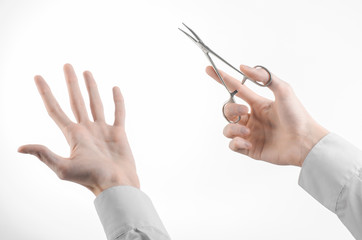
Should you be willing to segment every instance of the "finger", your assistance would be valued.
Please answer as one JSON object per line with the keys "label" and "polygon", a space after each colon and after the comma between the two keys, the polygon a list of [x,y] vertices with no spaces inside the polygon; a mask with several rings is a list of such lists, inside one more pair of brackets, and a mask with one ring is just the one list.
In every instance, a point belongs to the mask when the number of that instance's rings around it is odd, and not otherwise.
{"label": "finger", "polygon": [[[250,79],[261,82],[265,85],[268,81],[270,76],[266,70],[262,68],[252,68],[248,66],[244,65],[240,65],[240,70]],[[270,73],[271,75],[272,81],[270,85],[268,86],[273,92],[275,96],[276,97],[277,97],[285,93],[289,89],[289,85],[287,83],[280,79],[276,76],[274,74]]]}
{"label": "finger", "polygon": [[69,165],[69,161],[66,159],[56,154],[51,151],[46,147],[42,145],[32,144],[28,144],[30,145],[25,145],[21,146],[18,148],[18,152],[33,155],[37,157],[57,174],[59,178],[64,179]]}
{"label": "finger", "polygon": [[[241,82],[220,70],[219,69],[220,74],[222,77],[229,90],[232,91],[237,90],[238,92],[236,95],[251,105],[256,102],[263,100],[264,98],[258,95],[251,90],[246,86],[241,84]],[[212,66],[208,66],[206,69],[207,74],[213,78],[221,84],[222,84],[221,80],[220,80]]]}
{"label": "finger", "polygon": [[226,125],[223,131],[224,136],[228,138],[243,137],[247,137],[250,133],[250,129],[244,125],[234,124],[231,123],[231,124]]}
{"label": "finger", "polygon": [[240,116],[240,120],[237,122],[245,125],[248,118],[248,108],[246,105],[242,105],[235,103],[229,103],[225,105],[225,114],[227,118],[228,119],[234,122],[236,122]]}
{"label": "finger", "polygon": [[55,122],[59,127],[60,129],[64,129],[64,127],[68,126],[68,125],[73,122],[68,118],[59,105],[46,82],[41,76],[35,76],[34,78],[38,91],[39,92],[41,96],[47,111],[49,115]]}
{"label": "finger", "polygon": [[65,64],[64,67],[64,72],[68,89],[71,106],[73,112],[78,123],[79,122],[89,121],[89,120],[86,109],[85,104],[80,91],[77,78],[73,68],[70,64]]}
{"label": "finger", "polygon": [[93,120],[96,121],[104,122],[105,121],[103,105],[100,97],[96,82],[95,81],[90,71],[85,71],[83,74],[85,81],[89,97],[91,112],[92,112]]}
{"label": "finger", "polygon": [[236,137],[232,139],[229,144],[229,148],[234,151],[237,152],[244,154],[247,154],[249,149],[252,147],[252,144],[248,141],[240,137]]}
{"label": "finger", "polygon": [[114,87],[113,90],[113,97],[115,105],[115,117],[114,126],[124,126],[125,116],[125,111],[124,100],[119,88],[118,87]]}

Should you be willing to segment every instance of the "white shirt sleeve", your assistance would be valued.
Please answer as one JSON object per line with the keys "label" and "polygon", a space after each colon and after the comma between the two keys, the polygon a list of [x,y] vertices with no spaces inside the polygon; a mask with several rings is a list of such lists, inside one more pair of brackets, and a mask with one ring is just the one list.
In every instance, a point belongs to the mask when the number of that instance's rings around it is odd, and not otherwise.
{"label": "white shirt sleeve", "polygon": [[[362,152],[347,141],[333,133],[329,133],[314,146],[307,156],[303,164],[300,175],[299,182],[300,186],[304,189],[323,205],[336,214],[356,239],[362,240]],[[94,201],[96,209],[105,231],[108,240],[128,240],[132,239],[145,240],[171,240],[157,213],[151,201],[147,195],[138,189],[130,186],[116,186],[108,189],[102,192]]]}
{"label": "white shirt sleeve", "polygon": [[362,151],[357,148],[347,141],[334,133],[329,133],[314,146],[307,156],[302,167],[299,179],[299,185],[328,209],[337,214],[339,218],[356,239],[362,240]]}
{"label": "white shirt sleeve", "polygon": [[106,234],[108,240],[156,240],[169,240],[170,238],[157,213],[149,197],[139,189],[129,186],[117,186],[107,189],[97,196],[94,202],[96,209]]}

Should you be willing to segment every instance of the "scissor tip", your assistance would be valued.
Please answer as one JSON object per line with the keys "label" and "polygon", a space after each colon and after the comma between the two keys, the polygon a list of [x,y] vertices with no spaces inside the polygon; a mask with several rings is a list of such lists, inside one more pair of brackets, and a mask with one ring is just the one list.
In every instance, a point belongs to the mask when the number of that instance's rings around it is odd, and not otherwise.
{"label": "scissor tip", "polygon": [[[180,28],[178,28],[179,30],[191,38],[191,36],[182,29]],[[194,39],[193,38],[193,40],[194,40]]]}

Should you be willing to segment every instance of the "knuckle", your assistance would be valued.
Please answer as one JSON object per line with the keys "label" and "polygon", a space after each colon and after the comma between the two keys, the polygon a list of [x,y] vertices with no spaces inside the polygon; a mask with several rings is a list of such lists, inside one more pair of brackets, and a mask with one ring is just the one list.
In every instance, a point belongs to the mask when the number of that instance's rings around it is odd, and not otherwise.
{"label": "knuckle", "polygon": [[54,107],[50,107],[48,110],[48,114],[49,116],[53,116],[57,111]]}
{"label": "knuckle", "polygon": [[49,106],[47,110],[49,116],[53,116],[57,114],[58,114],[60,107],[58,104],[54,104],[56,105]]}
{"label": "knuckle", "polygon": [[35,154],[41,161],[45,161],[46,157],[45,159],[45,156],[47,152],[47,148],[45,146],[41,146],[35,153]]}

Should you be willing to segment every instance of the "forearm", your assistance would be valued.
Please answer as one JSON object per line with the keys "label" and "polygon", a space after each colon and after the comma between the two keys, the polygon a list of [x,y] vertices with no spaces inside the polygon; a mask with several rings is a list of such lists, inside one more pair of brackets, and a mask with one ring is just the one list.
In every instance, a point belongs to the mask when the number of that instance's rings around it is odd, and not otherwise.
{"label": "forearm", "polygon": [[304,161],[300,175],[299,182],[300,186],[304,189],[323,205],[336,214],[356,239],[362,239],[362,152],[347,141],[333,133],[330,133],[317,143],[309,153]]}

